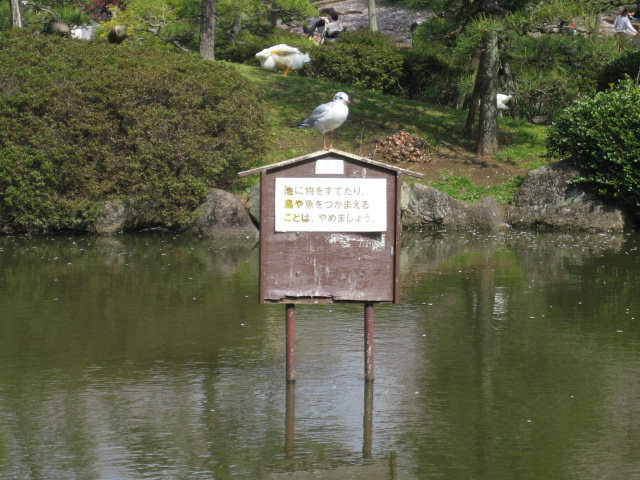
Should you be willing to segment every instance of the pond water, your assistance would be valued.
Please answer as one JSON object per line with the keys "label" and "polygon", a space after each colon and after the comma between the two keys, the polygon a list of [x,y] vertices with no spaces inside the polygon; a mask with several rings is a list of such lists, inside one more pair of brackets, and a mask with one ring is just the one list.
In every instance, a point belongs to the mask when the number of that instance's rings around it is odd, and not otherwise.
{"label": "pond water", "polygon": [[258,251],[254,245],[226,247],[204,239],[157,234],[105,237],[2,237],[0,246],[0,480],[275,479],[402,479],[485,480],[640,479],[640,237],[636,234],[576,234],[509,232],[404,234],[401,256],[401,305],[375,305],[375,384],[364,383],[363,304],[297,306],[296,385],[285,383],[285,306],[258,304]]}

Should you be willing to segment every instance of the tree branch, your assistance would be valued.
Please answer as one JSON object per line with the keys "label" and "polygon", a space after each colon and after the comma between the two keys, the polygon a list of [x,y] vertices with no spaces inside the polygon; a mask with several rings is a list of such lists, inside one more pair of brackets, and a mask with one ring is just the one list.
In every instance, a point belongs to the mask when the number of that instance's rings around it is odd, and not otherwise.
{"label": "tree branch", "polygon": [[38,12],[44,11],[52,16],[54,20],[59,20],[59,18],[57,14],[56,14],[51,10],[46,7],[41,6],[29,1],[26,1],[22,2],[24,6],[30,6],[32,7]]}

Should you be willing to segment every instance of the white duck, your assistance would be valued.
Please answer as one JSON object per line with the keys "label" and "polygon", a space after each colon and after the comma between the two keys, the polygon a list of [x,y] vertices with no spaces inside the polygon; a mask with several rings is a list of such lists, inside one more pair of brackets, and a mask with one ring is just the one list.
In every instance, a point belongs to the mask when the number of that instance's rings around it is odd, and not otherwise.
{"label": "white duck", "polygon": [[[298,124],[298,128],[313,127],[323,135],[323,150],[333,149],[333,131],[342,125],[348,116],[349,111],[348,107],[349,99],[346,93],[342,92],[338,92],[331,102],[319,105],[313,111],[310,116],[302,122]],[[330,146],[326,148],[326,140],[325,133],[330,132]]]}
{"label": "white duck", "polygon": [[305,63],[312,61],[309,55],[301,52],[298,48],[284,44],[280,44],[265,49],[259,52],[255,56],[260,62],[261,67],[266,70],[285,69],[283,76],[287,76],[291,70],[301,69]]}
{"label": "white duck", "polygon": [[507,95],[498,93],[497,96],[497,108],[505,110],[510,108],[505,104],[507,103],[511,100],[512,96],[513,95]]}

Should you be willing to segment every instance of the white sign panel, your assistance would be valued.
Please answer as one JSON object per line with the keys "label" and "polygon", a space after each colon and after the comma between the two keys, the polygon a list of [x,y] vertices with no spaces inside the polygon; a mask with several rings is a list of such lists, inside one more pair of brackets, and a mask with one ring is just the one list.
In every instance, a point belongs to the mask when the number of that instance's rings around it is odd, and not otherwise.
{"label": "white sign panel", "polygon": [[321,159],[316,161],[315,170],[315,174],[344,174],[344,161],[337,159]]}
{"label": "white sign panel", "polygon": [[387,230],[387,179],[338,178],[287,178],[281,177],[275,179],[275,231],[280,232],[380,232]]}

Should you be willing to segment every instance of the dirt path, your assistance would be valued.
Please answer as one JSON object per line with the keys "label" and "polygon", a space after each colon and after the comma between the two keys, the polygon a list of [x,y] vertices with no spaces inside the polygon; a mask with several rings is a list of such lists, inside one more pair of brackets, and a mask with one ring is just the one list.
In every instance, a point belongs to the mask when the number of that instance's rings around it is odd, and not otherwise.
{"label": "dirt path", "polygon": [[[396,37],[400,45],[411,46],[411,25],[416,21],[420,22],[432,15],[426,10],[413,10],[383,1],[376,0],[376,15],[379,31]],[[340,16],[341,23],[348,29],[369,28],[368,11],[368,0],[320,0],[313,3],[320,10],[324,8],[334,8]],[[611,35],[615,33],[613,22],[620,10],[616,9],[602,15],[600,26],[600,32],[604,35]],[[633,21],[634,26],[640,26],[640,22]]]}
{"label": "dirt path", "polygon": [[[424,20],[429,13],[425,10],[414,11],[378,0],[376,4],[376,14],[378,30],[397,38],[399,45],[411,46],[411,26],[413,22]],[[336,10],[343,26],[350,30],[369,27],[368,10],[368,0],[349,0],[343,1],[325,0],[314,2],[314,5],[320,10],[324,8],[332,8]]]}

